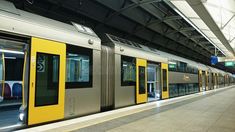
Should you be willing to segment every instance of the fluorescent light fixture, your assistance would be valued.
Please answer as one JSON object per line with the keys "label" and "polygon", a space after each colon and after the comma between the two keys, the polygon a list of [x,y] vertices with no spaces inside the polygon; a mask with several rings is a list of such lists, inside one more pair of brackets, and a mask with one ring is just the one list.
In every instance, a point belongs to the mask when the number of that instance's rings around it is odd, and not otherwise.
{"label": "fluorescent light fixture", "polygon": [[10,50],[0,49],[0,52],[6,53],[19,54],[23,54],[25,53],[20,51],[16,51]]}
{"label": "fluorescent light fixture", "polygon": [[16,59],[16,57],[3,57],[6,59]]}
{"label": "fluorescent light fixture", "polygon": [[78,55],[79,54],[74,54],[68,53],[68,56],[77,57]]}
{"label": "fluorescent light fixture", "polygon": [[169,64],[173,64],[176,65],[176,62],[170,61],[169,60]]}

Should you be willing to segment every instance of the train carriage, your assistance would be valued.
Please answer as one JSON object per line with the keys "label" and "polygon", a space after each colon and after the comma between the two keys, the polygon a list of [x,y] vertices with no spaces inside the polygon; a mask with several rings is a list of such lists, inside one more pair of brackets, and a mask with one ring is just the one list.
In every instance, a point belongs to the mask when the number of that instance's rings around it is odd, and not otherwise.
{"label": "train carriage", "polygon": [[[102,44],[107,46],[102,46],[103,51],[102,62],[103,67],[102,73],[103,77],[102,81],[102,109],[114,108],[118,108],[122,107],[146,102],[159,99],[164,99],[168,98],[168,71],[167,73],[168,66],[168,62],[166,58],[161,57],[157,55],[155,51],[151,51],[148,47],[141,45],[137,43],[126,40],[116,37],[112,35],[107,35],[107,42]],[[164,84],[161,85],[162,80]],[[105,74],[110,73],[111,75]],[[109,64],[105,66],[108,62]],[[107,69],[111,71],[107,71]]]}
{"label": "train carriage", "polygon": [[106,39],[102,41],[91,28],[73,22],[67,24],[16,9],[12,3],[5,1],[0,1],[0,4],[5,5],[0,7],[0,86],[0,109],[4,106],[14,105],[15,109],[8,109],[8,121],[0,119],[0,128],[6,125],[12,125],[17,124],[19,120],[26,126],[36,125],[49,122],[77,117],[90,114],[148,102],[180,96],[223,87],[235,84],[234,76],[223,71],[180,57],[160,51],[144,45],[108,34],[105,35]]}
{"label": "train carriage", "polygon": [[[22,91],[22,103],[20,119],[27,121],[27,125],[31,125],[66,118],[99,112],[100,108],[101,77],[100,79],[101,65],[100,59],[101,53],[101,41],[97,36],[90,28],[74,23],[70,25],[53,20],[16,9],[11,10],[17,12],[3,11],[0,12],[1,48],[1,54],[14,54],[18,59],[20,54],[24,59],[23,65],[21,68],[21,72],[16,73],[23,77],[21,81],[23,86]],[[4,96],[3,102],[6,102],[8,96]],[[2,91],[6,90],[7,85],[5,84]],[[9,65],[5,65],[5,67],[9,67]],[[17,122],[17,118],[13,120]]]}

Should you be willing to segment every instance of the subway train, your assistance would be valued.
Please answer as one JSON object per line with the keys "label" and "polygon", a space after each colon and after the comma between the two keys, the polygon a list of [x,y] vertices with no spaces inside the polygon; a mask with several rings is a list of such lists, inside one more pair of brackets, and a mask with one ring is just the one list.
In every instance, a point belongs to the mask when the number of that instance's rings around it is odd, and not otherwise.
{"label": "subway train", "polygon": [[[67,24],[17,9],[13,6],[5,7],[0,11],[0,77],[1,83],[0,92],[0,105],[7,104],[11,104],[17,102],[19,105],[18,110],[11,113],[20,116],[15,118],[12,123],[20,121],[27,126],[36,125],[60,120],[73,118],[100,112],[155,101],[186,95],[219,88],[227,86],[234,85],[235,81],[234,77],[230,73],[167,53],[155,49],[142,44],[117,37],[107,33],[105,40],[101,40],[91,28],[73,22]],[[12,89],[14,84],[17,84],[17,88]]]}

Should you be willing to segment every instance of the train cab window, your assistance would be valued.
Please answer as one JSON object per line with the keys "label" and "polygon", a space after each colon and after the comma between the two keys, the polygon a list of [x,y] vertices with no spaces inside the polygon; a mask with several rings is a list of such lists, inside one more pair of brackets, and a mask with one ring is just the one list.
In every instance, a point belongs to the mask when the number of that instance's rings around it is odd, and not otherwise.
{"label": "train cab window", "polygon": [[66,88],[91,88],[92,86],[92,49],[89,49],[76,46],[68,45],[67,45],[66,64]]}
{"label": "train cab window", "polygon": [[36,69],[37,67],[36,74],[36,85],[35,90],[36,88],[35,99],[35,106],[42,106],[49,105],[58,104],[58,100],[59,84],[59,61],[60,57],[61,56],[57,55],[42,53],[37,53],[37,58],[36,60],[37,64]]}
{"label": "train cab window", "polygon": [[135,85],[136,81],[136,62],[135,58],[131,57],[123,56],[121,56],[121,85],[124,86],[131,86]]}

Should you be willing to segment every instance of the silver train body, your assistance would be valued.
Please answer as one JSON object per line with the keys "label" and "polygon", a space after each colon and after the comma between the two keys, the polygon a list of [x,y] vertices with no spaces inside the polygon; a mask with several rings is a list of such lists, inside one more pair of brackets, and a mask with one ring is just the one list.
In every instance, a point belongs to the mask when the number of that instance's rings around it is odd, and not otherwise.
{"label": "silver train body", "polygon": [[[64,92],[63,118],[49,119],[48,120],[45,114],[37,123],[30,123],[27,118],[31,116],[36,118],[35,115],[31,115],[27,112],[31,110],[30,103],[30,96],[35,96],[30,94],[31,88],[30,76],[31,74],[30,63],[36,58],[32,58],[30,54],[31,41],[24,43],[28,48],[22,49],[27,53],[26,58],[24,75],[25,75],[23,95],[24,100],[23,104],[25,104],[22,110],[26,115],[26,123],[30,125],[51,121],[76,117],[113,109],[129,106],[150,101],[150,97],[157,100],[169,98],[169,92],[171,89],[168,85],[175,84],[198,84],[198,91],[208,90],[230,85],[235,82],[231,74],[222,71],[208,66],[173,55],[133,42],[116,37],[111,35],[107,35],[108,40],[104,43],[101,44],[101,40],[90,28],[74,23],[70,25],[20,10],[12,8],[14,6],[10,6],[10,8],[3,8],[0,12],[0,25],[1,39],[5,41],[7,45],[14,46],[14,43],[7,43],[11,40],[17,41],[18,36],[27,40],[31,40],[36,37],[41,39],[64,43],[67,47],[72,46],[83,48],[92,52],[92,58],[91,83],[90,87],[85,87],[76,86],[72,88],[63,87],[65,94]],[[186,63],[189,65],[194,65],[198,71],[198,73],[189,73],[170,71],[168,73],[168,65],[172,60]],[[126,60],[133,59],[133,67],[128,67],[136,70],[132,72],[122,68],[130,64],[122,60],[122,58]],[[127,82],[131,84],[122,81],[126,78],[122,76],[123,72],[128,72]],[[141,87],[143,87],[145,96],[137,92],[141,92]],[[48,107],[42,107],[41,110],[46,109],[47,111]],[[154,75],[150,77],[151,76],[147,74],[154,73]],[[31,107],[36,110],[36,105]],[[145,72],[145,74],[139,75],[141,72]],[[191,94],[189,89],[187,94]],[[141,71],[139,68],[146,69]],[[142,75],[145,79],[141,80]],[[211,84],[213,79],[215,83]],[[202,73],[200,76],[199,69]],[[153,80],[149,79],[154,76]],[[66,65],[65,67],[59,67],[66,69]],[[217,74],[216,78],[213,74]],[[138,81],[134,80],[138,77]],[[139,86],[139,90],[135,88]],[[142,86],[142,81],[145,84]],[[153,87],[155,88],[153,92]]]}

